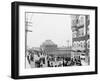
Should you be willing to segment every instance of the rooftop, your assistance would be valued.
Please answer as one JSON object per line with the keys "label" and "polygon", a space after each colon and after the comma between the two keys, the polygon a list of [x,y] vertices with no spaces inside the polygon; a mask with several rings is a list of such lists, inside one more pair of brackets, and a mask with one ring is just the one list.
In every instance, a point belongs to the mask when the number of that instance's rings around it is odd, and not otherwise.
{"label": "rooftop", "polygon": [[41,44],[43,45],[56,45],[53,41],[49,40],[46,40],[46,41]]}

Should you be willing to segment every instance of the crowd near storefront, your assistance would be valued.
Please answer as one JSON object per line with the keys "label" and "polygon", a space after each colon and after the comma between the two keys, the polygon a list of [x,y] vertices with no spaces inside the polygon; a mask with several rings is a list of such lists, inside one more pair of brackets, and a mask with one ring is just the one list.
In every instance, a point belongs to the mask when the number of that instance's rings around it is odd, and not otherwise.
{"label": "crowd near storefront", "polygon": [[57,47],[56,43],[55,45],[51,40],[47,40],[39,47],[41,48],[34,48],[28,49],[27,53],[27,57],[26,55],[28,62],[29,63],[31,68],[40,67],[58,67],[73,66],[81,66],[82,65],[80,59],[72,58],[72,54],[73,50],[72,51],[71,47]]}
{"label": "crowd near storefront", "polygon": [[36,48],[37,47],[33,47],[31,48],[26,50],[26,60],[30,67],[32,68],[47,67],[57,67],[74,66],[78,66],[89,65],[90,63],[90,55],[89,51],[90,47],[89,44],[90,46],[90,40],[89,42],[90,37],[89,32],[89,24],[90,22],[89,15],[71,15],[71,21],[72,37],[72,46],[66,46],[66,45],[63,47],[58,47],[57,44],[56,44],[51,40],[47,40],[40,45],[40,47]]}

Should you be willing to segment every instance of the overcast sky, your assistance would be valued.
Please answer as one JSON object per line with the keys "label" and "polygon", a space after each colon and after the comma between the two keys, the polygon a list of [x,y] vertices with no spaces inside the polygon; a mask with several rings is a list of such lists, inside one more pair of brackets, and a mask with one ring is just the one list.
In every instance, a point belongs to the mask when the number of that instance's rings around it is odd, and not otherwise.
{"label": "overcast sky", "polygon": [[[29,30],[32,30],[32,32],[28,32],[27,35],[27,41],[28,47],[40,47],[41,44],[46,40],[51,40],[60,47],[63,46],[67,46],[68,44],[67,45],[67,40],[71,41],[70,42],[70,45],[72,41],[72,37],[71,24],[71,19],[70,15],[61,15],[57,14],[59,15],[55,14],[47,14],[35,13],[31,14],[27,13],[29,14],[28,19],[30,19],[31,22],[32,20],[32,27],[28,27]],[[30,18],[31,16],[29,15],[32,15],[32,18]]]}

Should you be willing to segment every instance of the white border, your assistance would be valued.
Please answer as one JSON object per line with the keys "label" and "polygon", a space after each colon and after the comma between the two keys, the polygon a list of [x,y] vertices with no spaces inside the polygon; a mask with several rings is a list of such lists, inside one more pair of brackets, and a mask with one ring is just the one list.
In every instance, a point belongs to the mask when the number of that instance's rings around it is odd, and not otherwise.
{"label": "white border", "polygon": [[[48,74],[63,73],[67,73],[80,72],[95,71],[95,11],[93,10],[79,9],[63,8],[59,8],[45,7],[29,6],[19,6],[19,74],[20,76],[29,75],[33,75]],[[90,16],[90,65],[88,66],[82,66],[66,67],[61,68],[63,67],[54,68],[56,67],[52,68],[37,68],[29,69],[25,69],[25,14],[26,10],[28,12],[41,12],[54,13],[58,13],[73,14],[89,14]]]}

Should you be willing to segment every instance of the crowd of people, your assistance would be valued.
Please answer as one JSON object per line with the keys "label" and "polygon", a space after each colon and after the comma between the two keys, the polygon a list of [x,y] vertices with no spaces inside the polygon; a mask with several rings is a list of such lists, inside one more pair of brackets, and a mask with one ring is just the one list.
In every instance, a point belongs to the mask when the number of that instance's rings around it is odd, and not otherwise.
{"label": "crowd of people", "polygon": [[68,57],[52,57],[52,59],[57,59],[55,60],[48,60],[48,67],[58,67],[71,66],[75,66],[75,65],[79,66],[83,65],[81,63],[81,59],[79,59]]}
{"label": "crowd of people", "polygon": [[29,52],[29,55],[28,53],[27,57],[28,62],[31,66],[33,63],[35,67],[59,67],[72,66],[81,66],[82,65],[80,55],[78,58],[72,57],[74,58],[70,57],[59,56],[49,55],[48,55],[43,52],[39,51],[35,51],[37,52]]}

